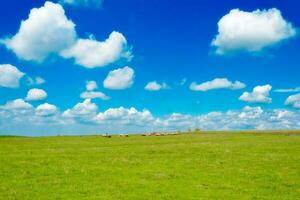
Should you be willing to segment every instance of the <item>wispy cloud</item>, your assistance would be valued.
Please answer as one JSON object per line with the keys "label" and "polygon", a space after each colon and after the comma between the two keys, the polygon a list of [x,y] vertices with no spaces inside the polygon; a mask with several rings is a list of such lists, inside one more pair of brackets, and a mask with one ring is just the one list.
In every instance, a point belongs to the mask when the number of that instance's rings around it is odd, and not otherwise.
{"label": "wispy cloud", "polygon": [[297,88],[290,88],[282,89],[278,89],[274,90],[274,92],[283,93],[299,92],[300,92],[300,87],[295,87]]}

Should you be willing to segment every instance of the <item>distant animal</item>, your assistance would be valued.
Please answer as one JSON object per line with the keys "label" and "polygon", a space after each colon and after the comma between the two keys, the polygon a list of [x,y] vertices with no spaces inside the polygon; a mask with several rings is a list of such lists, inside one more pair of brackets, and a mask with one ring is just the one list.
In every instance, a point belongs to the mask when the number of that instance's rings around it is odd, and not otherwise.
{"label": "distant animal", "polygon": [[110,138],[113,137],[107,133],[101,136],[105,137]]}
{"label": "distant animal", "polygon": [[118,136],[123,137],[129,137],[129,135],[127,134],[121,134]]}

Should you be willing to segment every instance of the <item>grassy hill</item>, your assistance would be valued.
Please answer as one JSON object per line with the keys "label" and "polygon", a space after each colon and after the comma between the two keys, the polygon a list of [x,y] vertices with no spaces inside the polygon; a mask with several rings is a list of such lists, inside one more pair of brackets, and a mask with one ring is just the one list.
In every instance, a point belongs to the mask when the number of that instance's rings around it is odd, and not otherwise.
{"label": "grassy hill", "polygon": [[198,134],[185,134],[173,136],[155,136],[145,137],[138,135],[126,137],[118,137],[106,138],[99,136],[75,136],[41,137],[34,138],[26,137],[0,137],[0,199],[8,200],[13,199],[52,199],[101,199],[132,200],[151,199],[155,200],[166,199],[198,200],[205,199],[300,199],[300,134],[285,132],[268,133],[236,132],[205,132]]}

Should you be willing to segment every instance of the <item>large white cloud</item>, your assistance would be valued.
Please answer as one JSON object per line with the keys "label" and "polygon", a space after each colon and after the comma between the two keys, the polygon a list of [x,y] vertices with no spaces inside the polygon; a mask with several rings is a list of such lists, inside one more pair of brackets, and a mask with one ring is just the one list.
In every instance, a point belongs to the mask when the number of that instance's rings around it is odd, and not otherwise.
{"label": "large white cloud", "polygon": [[252,103],[271,103],[272,99],[269,96],[270,90],[271,92],[272,86],[268,84],[267,85],[259,86],[254,87],[253,91],[251,93],[247,92],[244,92],[239,98],[239,100]]}
{"label": "large white cloud", "polygon": [[105,88],[112,89],[124,89],[129,88],[133,85],[134,81],[134,70],[131,68],[127,66],[126,67],[117,69],[109,72],[109,73],[103,83],[103,85]]}
{"label": "large white cloud", "polygon": [[41,61],[45,59],[48,55],[57,53],[69,47],[75,43],[76,37],[75,24],[65,16],[65,12],[61,5],[46,1],[44,6],[37,8],[33,8],[30,12],[28,19],[22,21],[18,33],[11,38],[6,39],[2,41],[8,49],[12,50],[19,58],[27,60]]}
{"label": "large white cloud", "polygon": [[155,81],[150,81],[152,82],[147,83],[145,87],[144,88],[145,90],[152,91],[158,91],[162,89],[167,89],[168,87],[169,86],[165,83],[161,83],[161,84]]}
{"label": "large white cloud", "polygon": [[3,64],[1,65],[0,66],[0,87],[17,88],[19,87],[19,83],[21,78],[26,74],[20,71],[16,67],[9,64]]}
{"label": "large white cloud", "polygon": [[[75,28],[75,24],[66,16],[63,7],[59,4],[46,1],[43,7],[37,8],[33,8],[30,12],[28,19],[21,22],[21,25],[19,30],[13,37],[0,40],[0,43],[4,44],[7,48],[11,50],[21,59],[41,62],[50,55],[58,55],[67,58],[74,58],[76,63],[86,68],[102,67],[122,59],[129,61],[133,56],[131,51],[131,47],[128,46],[127,41],[123,34],[116,31],[113,31],[105,41],[98,41],[91,37],[88,39],[84,39],[78,38]],[[82,2],[93,2],[87,0]]]}
{"label": "large white cloud", "polygon": [[275,8],[265,10],[256,10],[252,12],[242,11],[238,9],[234,9],[220,19],[218,23],[218,35],[214,38],[211,45],[217,47],[216,54],[224,54],[236,51],[241,51],[256,52],[260,51],[265,48],[271,46],[296,35],[296,29],[287,21],[283,18],[280,11]]}
{"label": "large white cloud", "polygon": [[74,58],[76,63],[80,65],[84,66],[88,68],[92,68],[105,66],[114,62],[122,58],[129,60],[132,58],[131,52],[128,48],[126,39],[120,32],[113,31],[106,40],[102,42],[92,39],[78,39],[75,45],[70,48],[63,51],[62,56],[66,58]]}
{"label": "large white cloud", "polygon": [[30,89],[27,94],[26,99],[28,101],[33,101],[42,100],[46,98],[47,98],[47,94],[43,89],[33,88],[34,89]]}
{"label": "large white cloud", "polygon": [[298,94],[292,95],[287,98],[285,102],[286,105],[290,105],[294,107],[294,108],[298,108],[299,110],[300,106],[300,93]]}
{"label": "large white cloud", "polygon": [[46,103],[39,105],[36,109],[36,114],[40,116],[50,116],[56,114],[58,110],[56,106],[48,103]]}
{"label": "large white cloud", "polygon": [[60,3],[70,5],[77,6],[90,7],[94,7],[99,8],[101,5],[103,1],[104,0],[60,0]]}
{"label": "large white cloud", "polygon": [[239,81],[232,82],[230,81],[226,78],[216,78],[211,81],[203,82],[205,83],[198,84],[195,82],[191,83],[190,88],[191,90],[198,91],[206,91],[216,89],[229,89],[234,90],[241,89],[245,87],[245,84]]}

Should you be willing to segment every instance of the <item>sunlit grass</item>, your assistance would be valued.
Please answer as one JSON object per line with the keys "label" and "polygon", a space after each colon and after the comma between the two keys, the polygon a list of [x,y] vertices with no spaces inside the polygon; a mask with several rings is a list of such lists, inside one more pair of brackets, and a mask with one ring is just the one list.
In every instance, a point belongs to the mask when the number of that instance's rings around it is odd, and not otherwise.
{"label": "sunlit grass", "polygon": [[170,136],[136,136],[106,138],[99,136],[75,136],[43,137],[32,138],[28,137],[0,137],[0,199],[8,200],[13,199],[71,199],[114,199],[118,200],[147,199],[173,199],[193,200],[206,199],[300,199],[300,134],[285,132],[268,133],[238,132],[205,132],[198,134],[186,134]]}

